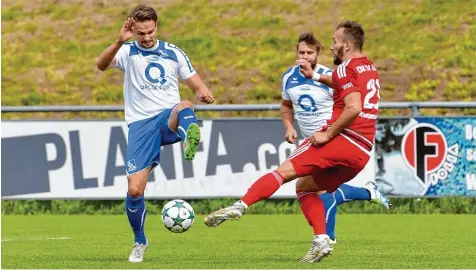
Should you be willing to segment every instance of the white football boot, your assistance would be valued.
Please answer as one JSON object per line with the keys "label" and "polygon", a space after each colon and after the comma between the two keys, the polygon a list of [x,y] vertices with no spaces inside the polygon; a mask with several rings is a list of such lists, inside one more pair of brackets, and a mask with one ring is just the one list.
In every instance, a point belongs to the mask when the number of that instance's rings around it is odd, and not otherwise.
{"label": "white football boot", "polygon": [[129,257],[129,262],[136,263],[142,262],[144,257],[144,254],[148,246],[147,244],[143,244],[135,243],[133,247],[132,251]]}
{"label": "white football boot", "polygon": [[239,201],[237,201],[231,206],[217,210],[206,216],[204,222],[206,226],[211,227],[216,227],[225,221],[230,220],[237,220],[241,218],[246,207],[243,202]]}
{"label": "white football boot", "polygon": [[319,262],[322,258],[327,257],[327,256],[332,254],[333,250],[332,246],[330,242],[330,238],[326,235],[317,235],[319,236],[314,236],[311,247],[307,254],[302,258],[300,262],[308,262],[310,263],[315,262]]}
{"label": "white football boot", "polygon": [[372,182],[367,182],[365,186],[366,188],[370,193],[370,198],[371,196],[370,202],[380,204],[384,206],[385,208],[390,209],[392,208],[392,205],[389,199],[384,196],[379,190],[378,192],[377,186]]}

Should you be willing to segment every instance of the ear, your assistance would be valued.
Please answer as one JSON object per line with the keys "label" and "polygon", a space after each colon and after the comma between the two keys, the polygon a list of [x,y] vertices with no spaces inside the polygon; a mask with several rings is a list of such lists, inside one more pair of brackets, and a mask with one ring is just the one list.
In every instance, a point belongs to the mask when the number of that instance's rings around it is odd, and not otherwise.
{"label": "ear", "polygon": [[350,41],[346,41],[344,44],[344,50],[346,51],[351,50],[351,47],[352,45]]}

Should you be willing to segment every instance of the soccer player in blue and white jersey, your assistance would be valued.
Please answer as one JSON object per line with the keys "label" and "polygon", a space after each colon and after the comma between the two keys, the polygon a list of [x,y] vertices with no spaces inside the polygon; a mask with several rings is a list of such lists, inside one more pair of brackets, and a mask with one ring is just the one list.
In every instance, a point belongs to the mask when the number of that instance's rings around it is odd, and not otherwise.
{"label": "soccer player in blue and white jersey", "polygon": [[[325,85],[307,77],[302,73],[303,69],[312,69],[314,73],[324,75],[332,76],[332,70],[325,66],[318,64],[319,60],[319,54],[322,48],[321,43],[316,39],[312,33],[304,33],[299,36],[297,47],[297,56],[296,65],[287,70],[282,77],[282,92],[281,111],[282,121],[285,128],[285,138],[288,143],[296,143],[297,139],[297,133],[293,126],[293,120],[296,119],[301,133],[304,138],[310,137],[315,132],[319,130],[327,124],[327,120],[331,118],[334,104],[333,99],[333,89]],[[380,193],[372,181],[365,184],[350,181],[349,184],[343,184],[333,193],[324,193],[319,195],[324,203],[326,214],[326,231],[334,244],[335,242],[335,222],[337,206],[345,202],[356,200],[366,200],[381,204],[387,208],[391,207],[390,201]],[[312,175],[298,179],[296,183],[296,193],[302,207],[312,207],[310,204],[304,203],[310,196],[316,196],[315,191],[315,183],[312,179]],[[308,217],[305,218],[312,220]]]}
{"label": "soccer player in blue and white jersey", "polygon": [[[188,101],[181,101],[179,91],[179,76],[195,92],[199,100],[206,103],[212,103],[215,99],[193,67],[187,55],[178,47],[167,42],[156,39],[158,17],[156,11],[151,7],[144,5],[138,5],[131,12],[129,17],[125,22],[116,41],[105,50],[97,60],[97,68],[104,71],[110,68],[117,68],[124,72],[124,91],[125,117],[129,128],[126,164],[126,170],[128,181],[128,190],[126,198],[126,212],[134,234],[134,247],[129,258],[129,262],[142,262],[148,244],[144,231],[144,225],[146,217],[144,194],[149,174],[159,163],[161,146],[183,141],[184,159],[193,160],[200,140],[200,131],[193,109],[192,103]],[[133,36],[135,41],[127,42]]]}

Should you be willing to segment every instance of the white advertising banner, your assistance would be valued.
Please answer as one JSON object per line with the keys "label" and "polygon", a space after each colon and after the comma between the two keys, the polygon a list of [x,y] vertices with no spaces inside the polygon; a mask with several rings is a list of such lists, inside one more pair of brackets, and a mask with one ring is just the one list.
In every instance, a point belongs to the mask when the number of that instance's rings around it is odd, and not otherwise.
{"label": "white advertising banner", "polygon": [[[123,199],[127,191],[127,180],[125,170],[125,157],[127,145],[127,125],[122,121],[3,121],[1,125],[2,129],[2,199]],[[280,119],[245,119],[241,120],[209,120],[201,121],[202,141],[194,160],[189,162],[182,158],[182,143],[162,147],[160,165],[151,173],[145,193],[146,198],[168,199],[173,198],[199,198],[240,197],[246,192],[250,185],[262,175],[275,169],[297,147],[284,141],[284,131]],[[375,179],[375,163],[372,157],[363,172],[352,181],[355,185],[362,185]],[[273,198],[295,198],[295,182],[283,185]]]}

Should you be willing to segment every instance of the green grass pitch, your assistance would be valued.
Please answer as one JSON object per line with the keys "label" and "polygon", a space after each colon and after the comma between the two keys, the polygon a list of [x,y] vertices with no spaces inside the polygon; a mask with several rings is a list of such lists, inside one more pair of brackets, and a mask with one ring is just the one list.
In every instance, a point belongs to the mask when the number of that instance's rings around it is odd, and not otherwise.
{"label": "green grass pitch", "polygon": [[158,215],[147,216],[146,231],[150,246],[146,253],[145,261],[141,264],[131,264],[127,261],[133,239],[126,216],[116,215],[80,215],[76,216],[58,215],[16,216],[2,215],[1,268],[8,268],[195,268],[396,268],[476,268],[476,225],[476,215],[384,215],[344,214],[337,217],[337,237],[338,243],[335,247],[334,254],[319,263],[305,264],[298,262],[310,246],[312,231],[301,215],[245,215],[240,221],[228,222],[216,228],[207,228],[203,223],[203,216],[198,216],[190,231],[182,234],[175,234],[166,230]]}

